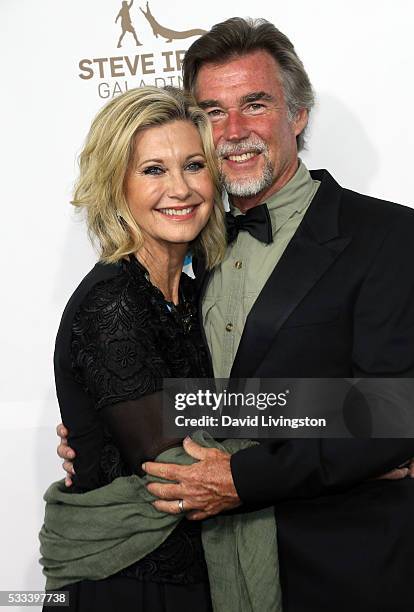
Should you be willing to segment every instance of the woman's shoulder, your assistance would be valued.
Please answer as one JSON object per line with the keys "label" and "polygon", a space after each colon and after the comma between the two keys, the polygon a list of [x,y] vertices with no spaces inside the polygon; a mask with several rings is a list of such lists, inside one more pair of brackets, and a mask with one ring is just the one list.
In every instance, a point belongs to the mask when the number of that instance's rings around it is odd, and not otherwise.
{"label": "woman's shoulder", "polygon": [[98,262],[82,280],[71,296],[63,312],[56,342],[70,343],[75,320],[81,317],[99,321],[103,312],[111,309],[111,305],[116,305],[129,289],[130,278],[122,261],[109,264]]}
{"label": "woman's shoulder", "polygon": [[88,272],[79,284],[69,299],[63,313],[62,320],[73,318],[81,305],[98,289],[103,286],[109,287],[114,284],[118,284],[124,276],[120,262],[109,264],[97,262],[93,268]]}

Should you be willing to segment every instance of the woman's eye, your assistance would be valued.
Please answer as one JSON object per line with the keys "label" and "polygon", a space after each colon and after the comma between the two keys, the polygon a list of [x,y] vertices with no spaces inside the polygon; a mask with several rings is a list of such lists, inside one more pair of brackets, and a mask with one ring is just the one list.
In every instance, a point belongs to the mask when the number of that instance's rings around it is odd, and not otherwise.
{"label": "woman's eye", "polygon": [[163,173],[164,171],[161,167],[157,166],[152,166],[148,167],[143,170],[143,174],[148,175],[159,175]]}
{"label": "woman's eye", "polygon": [[186,166],[186,169],[192,172],[195,172],[205,167],[205,163],[201,161],[195,161],[193,162],[192,162]]}

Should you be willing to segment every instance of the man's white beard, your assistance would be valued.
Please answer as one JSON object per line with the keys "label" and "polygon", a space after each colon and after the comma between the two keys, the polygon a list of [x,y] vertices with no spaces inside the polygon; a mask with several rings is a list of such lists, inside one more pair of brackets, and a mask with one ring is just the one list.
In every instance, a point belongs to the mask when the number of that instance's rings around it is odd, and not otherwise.
{"label": "man's white beard", "polygon": [[266,158],[266,164],[260,177],[254,178],[247,178],[235,180],[229,180],[222,171],[221,176],[222,186],[224,187],[229,195],[240,197],[252,197],[271,186],[274,179],[273,174],[274,168],[270,160]]}
{"label": "man's white beard", "polygon": [[264,155],[265,165],[260,176],[255,178],[229,179],[223,171],[223,167],[220,168],[221,181],[228,194],[238,197],[252,197],[271,186],[274,180],[274,167],[269,158],[268,147],[258,136],[253,136],[248,139],[235,143],[226,142],[219,145],[216,150],[219,160],[231,155],[240,155],[247,152],[253,152]]}

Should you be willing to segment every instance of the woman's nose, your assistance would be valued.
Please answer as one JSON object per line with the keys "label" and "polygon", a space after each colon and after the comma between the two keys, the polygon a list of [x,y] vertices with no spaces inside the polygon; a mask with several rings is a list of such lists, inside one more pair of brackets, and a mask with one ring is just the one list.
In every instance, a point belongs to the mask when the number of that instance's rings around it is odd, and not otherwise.
{"label": "woman's nose", "polygon": [[178,200],[186,200],[191,194],[191,189],[187,179],[182,172],[176,172],[171,174],[170,183],[168,193],[169,198],[174,198]]}

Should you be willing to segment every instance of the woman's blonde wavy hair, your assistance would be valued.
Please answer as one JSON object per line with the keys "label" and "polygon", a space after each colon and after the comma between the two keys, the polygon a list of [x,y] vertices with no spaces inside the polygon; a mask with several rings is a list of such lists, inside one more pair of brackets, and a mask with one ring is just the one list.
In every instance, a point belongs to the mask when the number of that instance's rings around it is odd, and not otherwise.
{"label": "woman's blonde wavy hair", "polygon": [[226,245],[223,204],[221,199],[219,175],[209,119],[205,112],[196,106],[194,100],[187,94],[175,88],[162,89],[150,86],[131,90],[110,101],[98,114],[92,124],[79,160],[80,174],[75,189],[72,204],[86,211],[88,231],[91,240],[98,244],[101,260],[108,263],[115,262],[139,250],[142,246],[143,240],[139,225],[131,214],[124,193],[124,182],[127,169],[132,157],[134,145],[134,137],[139,130],[179,120],[192,122],[200,134],[208,168],[215,187],[215,204],[208,222],[191,246],[192,252],[201,254],[208,269],[219,263],[224,256]]}

